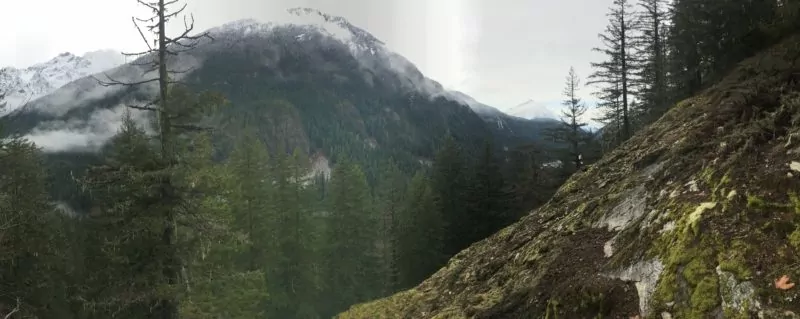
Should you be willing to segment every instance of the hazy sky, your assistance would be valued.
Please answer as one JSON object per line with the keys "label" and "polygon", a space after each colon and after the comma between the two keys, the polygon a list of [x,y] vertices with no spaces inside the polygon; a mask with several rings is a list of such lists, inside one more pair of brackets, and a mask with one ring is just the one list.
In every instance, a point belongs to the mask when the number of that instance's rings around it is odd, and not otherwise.
{"label": "hazy sky", "polygon": [[[266,21],[292,7],[312,7],[333,15],[340,15],[384,41],[390,48],[411,60],[428,76],[450,88],[460,90],[487,104],[506,110],[529,99],[543,102],[561,100],[564,78],[572,65],[583,79],[590,73],[589,63],[599,57],[590,49],[598,44],[597,33],[603,30],[607,21],[606,12],[612,0],[255,0],[188,0],[188,10],[195,15],[197,29],[202,30],[235,20],[246,18]],[[131,15],[144,16],[148,14],[133,0],[26,0],[4,3],[0,16],[0,66],[22,67],[47,60],[62,52],[71,52],[77,54],[100,49],[114,49],[126,51],[141,51],[143,44],[131,21]],[[583,88],[583,93],[587,99],[591,88]]]}

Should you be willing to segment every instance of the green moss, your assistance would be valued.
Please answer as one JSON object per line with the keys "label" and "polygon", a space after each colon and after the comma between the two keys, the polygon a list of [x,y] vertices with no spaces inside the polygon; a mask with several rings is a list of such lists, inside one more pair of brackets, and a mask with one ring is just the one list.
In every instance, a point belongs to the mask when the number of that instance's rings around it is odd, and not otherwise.
{"label": "green moss", "polygon": [[767,206],[764,200],[754,195],[747,194],[747,207],[753,209],[758,209],[758,210],[766,208]]}
{"label": "green moss", "polygon": [[791,204],[793,207],[796,214],[799,215],[798,217],[800,217],[800,197],[795,193],[794,194],[793,192],[789,194],[789,197]]}
{"label": "green moss", "polygon": [[712,275],[713,271],[710,266],[702,257],[692,259],[685,267],[682,273],[684,277],[691,286],[697,286],[704,278]]}
{"label": "green moss", "polygon": [[660,277],[656,289],[654,293],[653,298],[656,304],[664,304],[674,302],[677,292],[678,286],[677,277],[673,271],[665,270]]}
{"label": "green moss", "polygon": [[748,304],[746,304],[741,308],[743,309],[726,308],[723,310],[725,319],[726,318],[735,319],[749,319],[751,318],[749,308],[750,308]]}
{"label": "green moss", "polygon": [[577,210],[577,212],[581,214],[585,212],[585,211],[588,206],[589,205],[585,202],[581,203],[583,204],[580,204],[576,210]]}
{"label": "green moss", "polygon": [[717,256],[717,260],[722,271],[728,272],[733,274],[736,280],[741,281],[745,281],[752,278],[752,272],[748,267],[746,263],[746,254],[750,247],[746,242],[739,240],[733,241],[733,242],[725,252],[721,253]]}
{"label": "green moss", "polygon": [[741,281],[749,280],[752,276],[752,271],[744,264],[743,260],[727,260],[720,263],[720,270],[732,273],[736,279],[736,280]]}
{"label": "green moss", "polygon": [[800,207],[800,203],[795,203],[796,196],[790,194],[791,203],[775,203],[769,202],[755,195],[747,194],[747,207],[753,209],[759,210],[763,210],[768,208],[775,209],[782,209],[793,208],[799,212]]}
{"label": "green moss", "polygon": [[719,289],[719,283],[716,275],[704,277],[693,290],[690,301],[692,308],[692,316],[700,316],[696,318],[707,318],[709,312],[713,310],[720,304]]}
{"label": "green moss", "polygon": [[473,301],[475,305],[471,307],[476,310],[486,310],[496,305],[501,301],[503,297],[502,290],[498,289],[494,289],[485,293],[479,294],[473,297]]}
{"label": "green moss", "polygon": [[694,211],[688,216],[688,224],[690,228],[695,235],[699,232],[699,224],[701,220],[702,215],[704,211],[715,208],[717,204],[716,202],[705,202],[696,207]]}
{"label": "green moss", "polygon": [[793,232],[789,235],[788,239],[790,244],[797,249],[800,249],[800,227]]}

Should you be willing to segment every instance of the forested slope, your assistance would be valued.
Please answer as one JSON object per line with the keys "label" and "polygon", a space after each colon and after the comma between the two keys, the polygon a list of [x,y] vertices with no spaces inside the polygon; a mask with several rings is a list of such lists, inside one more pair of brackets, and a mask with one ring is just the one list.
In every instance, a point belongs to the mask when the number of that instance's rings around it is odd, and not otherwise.
{"label": "forested slope", "polygon": [[648,318],[708,318],[720,315],[730,319],[758,315],[768,318],[797,318],[799,292],[792,282],[800,278],[800,200],[797,193],[800,182],[800,37],[794,36],[741,63],[717,84],[677,104],[662,118],[641,131],[587,170],[570,178],[548,203],[514,224],[458,253],[447,265],[417,287],[384,299],[354,307],[338,318],[595,318],[629,318],[637,315]]}

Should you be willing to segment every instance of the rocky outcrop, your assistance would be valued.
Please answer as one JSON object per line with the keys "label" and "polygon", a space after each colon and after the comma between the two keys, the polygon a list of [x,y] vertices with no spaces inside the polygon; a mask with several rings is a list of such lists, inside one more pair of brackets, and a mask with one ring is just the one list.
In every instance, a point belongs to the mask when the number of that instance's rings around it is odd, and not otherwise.
{"label": "rocky outcrop", "polygon": [[548,203],[517,222],[454,256],[447,265],[419,286],[384,299],[352,307],[338,318],[637,318],[797,318],[800,313],[800,291],[792,282],[800,279],[800,153],[800,37],[793,37],[742,63],[721,82],[697,96],[678,103],[665,116],[587,170],[572,177]]}

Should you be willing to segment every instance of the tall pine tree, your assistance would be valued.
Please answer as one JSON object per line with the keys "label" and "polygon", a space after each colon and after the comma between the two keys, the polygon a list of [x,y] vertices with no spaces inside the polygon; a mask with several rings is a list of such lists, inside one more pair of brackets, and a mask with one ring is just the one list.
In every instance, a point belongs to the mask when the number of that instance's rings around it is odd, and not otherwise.
{"label": "tall pine tree", "polygon": [[587,142],[588,135],[584,128],[588,124],[582,121],[587,109],[578,94],[580,81],[573,68],[570,68],[569,72],[566,78],[563,94],[564,98],[562,105],[561,125],[556,129],[555,134],[556,140],[566,143],[568,146],[567,154],[571,165],[565,166],[571,173],[581,168],[583,164],[584,147]]}
{"label": "tall pine tree", "polygon": [[466,195],[468,184],[466,178],[466,169],[463,154],[453,138],[448,135],[445,139],[434,160],[432,171],[431,183],[437,209],[439,214],[443,219],[445,229],[443,250],[446,256],[451,257],[472,243],[473,236],[469,234],[472,230],[467,215]]}
{"label": "tall pine tree", "polygon": [[436,206],[434,193],[430,181],[423,172],[417,172],[410,182],[405,200],[397,222],[398,239],[397,244],[397,266],[398,288],[407,289],[415,286],[427,278],[442,266],[446,260],[443,250],[444,227],[442,219]]}
{"label": "tall pine tree", "polygon": [[381,258],[382,295],[388,295],[398,290],[398,244],[399,238],[398,225],[402,207],[405,201],[405,193],[407,184],[406,179],[402,172],[394,161],[390,160],[382,164],[383,168],[376,187],[376,206],[380,213],[379,247]]}
{"label": "tall pine tree", "polygon": [[631,81],[636,71],[636,66],[633,62],[632,38],[633,34],[633,17],[631,7],[627,0],[614,0],[609,13],[609,24],[604,32],[599,35],[603,47],[593,49],[606,55],[606,61],[591,64],[596,71],[590,75],[588,84],[595,84],[600,85],[600,96],[603,100],[603,105],[606,109],[606,118],[619,121],[620,130],[620,140],[625,141],[632,135],[632,131],[629,104],[631,100]]}
{"label": "tall pine tree", "polygon": [[323,256],[327,270],[325,290],[330,303],[326,313],[332,315],[353,304],[374,298],[380,291],[379,278],[377,270],[380,260],[377,251],[377,233],[378,219],[371,210],[371,201],[365,175],[358,165],[349,161],[346,156],[338,156],[339,161],[332,172],[330,184],[329,206],[330,214],[325,236],[326,248]]}
{"label": "tall pine tree", "polygon": [[644,124],[652,122],[665,112],[669,103],[667,81],[667,60],[666,39],[668,20],[668,5],[666,0],[638,0],[638,7],[642,10],[636,13],[635,30],[637,34],[632,41],[635,52],[635,62],[638,66],[636,76],[633,82],[633,91],[640,101],[638,105],[640,109],[634,111],[638,116],[637,122]]}
{"label": "tall pine tree", "polygon": [[507,204],[509,197],[506,193],[505,181],[500,168],[500,162],[494,152],[494,146],[488,140],[484,145],[483,150],[472,167],[472,171],[467,188],[466,198],[467,208],[463,217],[465,228],[460,231],[464,244],[468,245],[483,239],[512,222],[513,218],[509,213],[509,208]]}
{"label": "tall pine tree", "polygon": [[66,297],[63,282],[65,268],[60,268],[63,261],[60,250],[66,248],[62,244],[61,222],[49,200],[47,193],[46,176],[44,166],[38,150],[33,143],[20,139],[13,139],[9,141],[0,141],[0,288],[0,315],[6,318],[57,317],[63,314],[54,311],[66,311]]}

